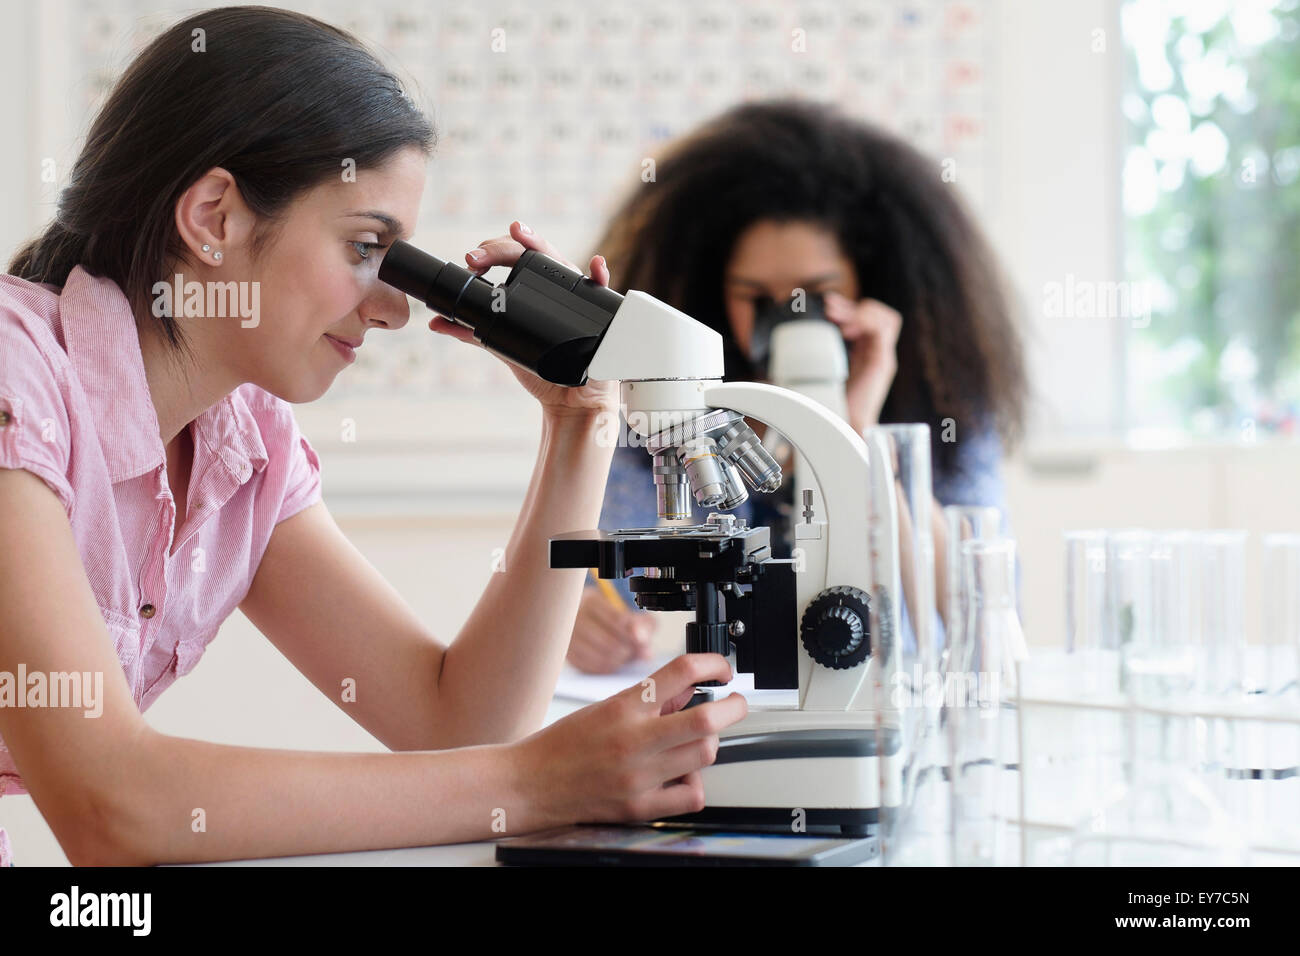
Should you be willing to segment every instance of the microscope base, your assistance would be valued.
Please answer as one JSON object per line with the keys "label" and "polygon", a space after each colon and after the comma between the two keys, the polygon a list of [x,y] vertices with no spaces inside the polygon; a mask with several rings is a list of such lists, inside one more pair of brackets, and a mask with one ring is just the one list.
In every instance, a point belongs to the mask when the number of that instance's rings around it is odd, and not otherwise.
{"label": "microscope base", "polygon": [[[787,830],[797,823],[809,827],[839,826],[846,834],[865,836],[867,826],[878,822],[882,769],[875,730],[806,729],[747,734],[722,739],[715,763],[701,771],[707,805],[702,812],[670,818],[674,822],[689,822],[737,827],[777,827]],[[896,735],[887,736],[883,766],[886,777],[885,806],[896,806],[900,803],[902,762]]]}
{"label": "microscope base", "polygon": [[[733,830],[749,830],[763,832],[792,832],[793,811],[783,808],[734,807],[706,807],[704,811],[660,819],[660,823],[675,823]],[[836,828],[840,836],[860,838],[871,836],[878,816],[876,810],[855,811],[851,810],[813,810],[806,811],[806,832],[830,835]]]}

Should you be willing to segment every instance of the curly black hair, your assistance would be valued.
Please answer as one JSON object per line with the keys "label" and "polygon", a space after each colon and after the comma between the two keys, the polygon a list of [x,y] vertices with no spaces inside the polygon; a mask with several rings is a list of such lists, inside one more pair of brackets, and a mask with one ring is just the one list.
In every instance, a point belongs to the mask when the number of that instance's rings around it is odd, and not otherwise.
{"label": "curly black hair", "polygon": [[955,444],[940,440],[945,419],[952,419],[958,429],[995,427],[1009,446],[1023,429],[1026,382],[1021,341],[1004,280],[990,248],[952,186],[943,180],[940,164],[889,133],[814,101],[788,99],[743,103],[668,146],[657,159],[654,180],[637,184],[622,202],[595,247],[610,265],[616,290],[644,290],[709,325],[723,335],[728,379],[753,379],[754,371],[731,331],[726,312],[722,268],[745,229],[761,221],[811,223],[831,231],[855,269],[861,297],[877,299],[900,312],[903,321],[897,348],[898,370],[880,416],[882,422],[925,422],[931,425],[935,464],[944,470],[954,464]]}

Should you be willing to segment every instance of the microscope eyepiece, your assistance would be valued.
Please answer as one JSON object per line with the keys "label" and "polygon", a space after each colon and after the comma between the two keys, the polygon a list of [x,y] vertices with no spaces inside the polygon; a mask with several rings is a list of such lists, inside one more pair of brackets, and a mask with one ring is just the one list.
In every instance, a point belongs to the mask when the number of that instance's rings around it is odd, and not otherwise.
{"label": "microscope eyepiece", "polygon": [[390,246],[378,271],[380,280],[425,303],[431,309],[472,330],[477,341],[494,353],[534,372],[551,383],[569,386],[584,385],[591,360],[604,334],[623,301],[623,296],[561,263],[533,250],[525,250],[504,283],[497,287],[463,267],[431,256],[406,242],[397,240]]}
{"label": "microscope eyepiece", "polygon": [[430,308],[450,317],[465,288],[475,276],[468,270],[430,255],[403,241],[397,241],[387,250],[378,272],[380,280],[425,303]]}
{"label": "microscope eyepiece", "polygon": [[830,323],[825,313],[824,295],[814,293],[788,299],[779,303],[767,296],[762,296],[754,301],[754,316],[749,349],[747,356],[755,372],[763,379],[769,374],[773,333],[777,327],[791,321],[818,319]]}

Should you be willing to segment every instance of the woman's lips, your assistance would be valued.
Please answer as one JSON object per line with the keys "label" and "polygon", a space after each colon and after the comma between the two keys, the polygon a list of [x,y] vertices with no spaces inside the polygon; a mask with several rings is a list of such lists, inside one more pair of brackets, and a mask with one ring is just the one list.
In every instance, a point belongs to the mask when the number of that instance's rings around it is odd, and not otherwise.
{"label": "woman's lips", "polygon": [[[325,336],[342,356],[349,362],[355,361],[355,347],[347,342],[327,334]],[[360,346],[359,340],[355,345]]]}

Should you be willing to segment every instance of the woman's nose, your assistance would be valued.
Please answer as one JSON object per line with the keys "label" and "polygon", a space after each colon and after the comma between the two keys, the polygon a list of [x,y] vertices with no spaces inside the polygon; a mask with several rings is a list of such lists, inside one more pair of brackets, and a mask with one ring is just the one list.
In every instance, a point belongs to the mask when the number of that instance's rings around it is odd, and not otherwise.
{"label": "woman's nose", "polygon": [[407,296],[399,290],[384,283],[377,283],[377,287],[363,303],[361,313],[366,323],[396,331],[406,325],[410,316],[410,311]]}

